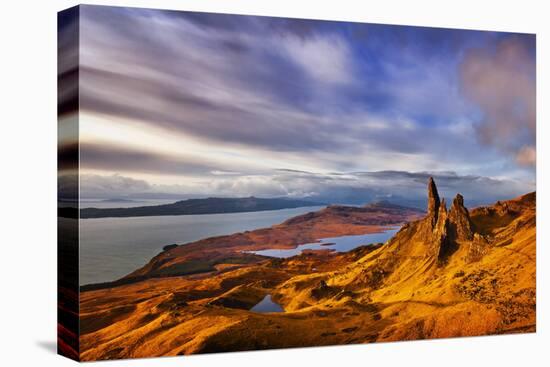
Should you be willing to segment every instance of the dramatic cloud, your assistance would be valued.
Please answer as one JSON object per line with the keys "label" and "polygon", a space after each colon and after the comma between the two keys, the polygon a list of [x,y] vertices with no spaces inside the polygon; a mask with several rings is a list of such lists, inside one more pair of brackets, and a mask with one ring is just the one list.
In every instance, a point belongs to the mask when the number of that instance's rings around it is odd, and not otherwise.
{"label": "dramatic cloud", "polygon": [[[80,39],[80,109],[81,169],[85,174],[111,177],[114,173],[150,183],[147,192],[193,195],[324,197],[333,201],[367,201],[379,196],[396,195],[418,197],[417,191],[407,191],[408,178],[398,187],[399,175],[389,175],[382,185],[379,171],[412,172],[456,172],[457,177],[471,177],[451,184],[450,191],[463,189],[500,197],[534,188],[534,36],[501,33],[393,26],[120,8],[81,6]],[[451,178],[441,177],[443,186]]]}
{"label": "dramatic cloud", "polygon": [[494,145],[498,148],[516,155],[518,163],[526,165],[534,165],[535,161],[534,149],[536,126],[536,84],[534,58],[531,38],[525,39],[518,36],[499,41],[494,50],[486,48],[470,50],[466,55],[461,69],[463,79],[464,89],[468,96],[480,106],[484,119],[477,129],[480,138],[483,143]]}

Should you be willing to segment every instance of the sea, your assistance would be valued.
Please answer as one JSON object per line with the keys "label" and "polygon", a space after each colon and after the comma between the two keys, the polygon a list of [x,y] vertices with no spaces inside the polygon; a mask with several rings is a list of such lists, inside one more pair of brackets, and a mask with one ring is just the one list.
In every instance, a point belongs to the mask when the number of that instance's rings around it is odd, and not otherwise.
{"label": "sea", "polygon": [[[136,217],[120,218],[104,218],[82,219],[80,223],[80,285],[112,281],[120,278],[143,266],[153,257],[162,251],[163,246],[174,244],[183,244],[214,236],[225,235],[272,226],[292,217],[323,208],[319,206],[299,208],[239,213],[192,215]],[[120,203],[113,202],[109,203],[103,202],[101,207],[121,207]],[[98,203],[82,203],[82,207],[98,207]]]}

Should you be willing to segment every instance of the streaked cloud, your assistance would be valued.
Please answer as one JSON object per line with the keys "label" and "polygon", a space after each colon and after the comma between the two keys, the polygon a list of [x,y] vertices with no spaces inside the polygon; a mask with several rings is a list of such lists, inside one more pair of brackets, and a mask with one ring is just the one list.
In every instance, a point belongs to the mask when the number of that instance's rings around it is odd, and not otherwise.
{"label": "streaked cloud", "polygon": [[[381,176],[352,173],[388,171],[403,172],[454,171],[458,177],[481,177],[487,180],[453,181],[488,192],[472,181],[500,187],[496,192],[501,195],[530,190],[534,179],[534,98],[531,94],[534,63],[532,36],[501,33],[390,26],[136,9],[82,6],[81,26],[80,106],[82,171],[90,177],[120,175],[149,183],[149,191],[191,195],[321,196],[350,195],[377,197]],[[512,78],[519,78],[518,89],[508,92]],[[510,185],[510,189],[498,185],[502,182]],[[381,190],[382,195],[398,195]]]}
{"label": "streaked cloud", "polygon": [[180,156],[157,154],[147,151],[101,144],[80,144],[80,164],[83,170],[101,170],[115,172],[152,173],[156,174],[181,175],[186,175],[201,174],[210,172],[215,168],[204,162],[190,158],[183,158]]}

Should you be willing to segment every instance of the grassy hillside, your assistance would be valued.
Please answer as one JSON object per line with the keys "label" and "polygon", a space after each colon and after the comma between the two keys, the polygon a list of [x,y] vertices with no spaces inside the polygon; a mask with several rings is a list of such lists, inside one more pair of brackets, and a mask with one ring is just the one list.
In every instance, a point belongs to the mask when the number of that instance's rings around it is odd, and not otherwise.
{"label": "grassy hillside", "polygon": [[[81,296],[81,340],[84,360],[185,354],[242,350],[341,344],[510,333],[536,331],[536,225],[535,220],[536,198],[534,193],[490,206],[468,210],[464,208],[461,196],[457,196],[448,210],[444,200],[439,201],[436,190],[430,192],[428,214],[421,219],[408,222],[387,244],[358,248],[348,253],[332,254],[326,252],[308,253],[286,259],[272,259],[236,268],[220,268],[218,272],[188,276],[150,279],[113,288],[84,292]],[[284,313],[255,313],[248,310],[268,294],[285,309]]]}

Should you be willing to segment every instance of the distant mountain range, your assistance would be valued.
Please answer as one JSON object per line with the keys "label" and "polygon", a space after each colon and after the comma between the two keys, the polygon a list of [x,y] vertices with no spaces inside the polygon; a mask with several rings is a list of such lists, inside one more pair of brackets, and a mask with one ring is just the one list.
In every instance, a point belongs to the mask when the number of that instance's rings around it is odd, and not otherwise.
{"label": "distant mountain range", "polygon": [[227,213],[249,212],[284,209],[313,206],[321,206],[326,204],[318,202],[281,198],[265,198],[247,197],[245,198],[216,198],[190,199],[176,202],[171,204],[167,204],[126,208],[85,208],[80,210],[80,218],[130,217],[149,216],[182,215],[212,214]]}

